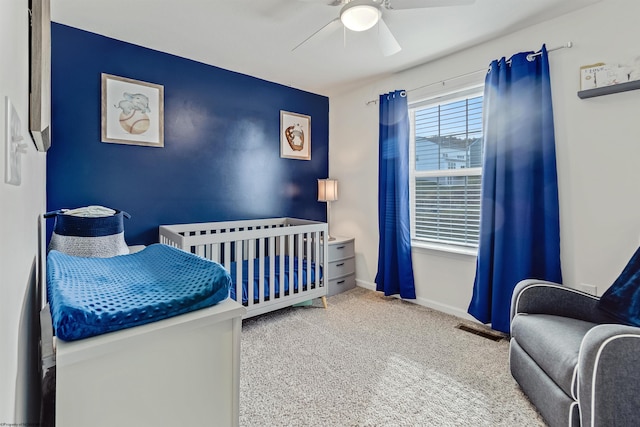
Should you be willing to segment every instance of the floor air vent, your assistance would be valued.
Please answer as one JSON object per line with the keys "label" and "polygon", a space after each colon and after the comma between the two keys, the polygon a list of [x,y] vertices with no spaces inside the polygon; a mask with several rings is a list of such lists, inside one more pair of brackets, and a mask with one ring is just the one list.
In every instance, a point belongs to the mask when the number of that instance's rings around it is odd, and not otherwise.
{"label": "floor air vent", "polygon": [[474,334],[493,341],[500,341],[507,336],[499,332],[469,325],[460,323],[455,327],[458,329]]}

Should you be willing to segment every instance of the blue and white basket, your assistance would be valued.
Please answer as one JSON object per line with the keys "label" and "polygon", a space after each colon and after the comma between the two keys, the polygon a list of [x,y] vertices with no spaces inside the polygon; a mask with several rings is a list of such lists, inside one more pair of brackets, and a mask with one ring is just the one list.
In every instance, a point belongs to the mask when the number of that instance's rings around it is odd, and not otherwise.
{"label": "blue and white basket", "polygon": [[45,218],[55,217],[54,230],[49,245],[49,250],[56,250],[73,256],[106,258],[114,256],[128,254],[129,250],[124,238],[124,218],[130,218],[129,214],[123,211],[96,206],[70,210],[64,209],[45,213]]}

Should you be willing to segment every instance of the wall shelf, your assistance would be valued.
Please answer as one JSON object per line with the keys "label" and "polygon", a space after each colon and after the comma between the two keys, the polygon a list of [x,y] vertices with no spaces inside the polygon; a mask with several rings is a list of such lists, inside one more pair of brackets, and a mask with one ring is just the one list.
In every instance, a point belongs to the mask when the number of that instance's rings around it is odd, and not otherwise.
{"label": "wall shelf", "polygon": [[640,89],[640,80],[633,81],[597,88],[584,90],[577,93],[578,97],[582,99],[600,96],[609,94],[616,93],[633,90]]}

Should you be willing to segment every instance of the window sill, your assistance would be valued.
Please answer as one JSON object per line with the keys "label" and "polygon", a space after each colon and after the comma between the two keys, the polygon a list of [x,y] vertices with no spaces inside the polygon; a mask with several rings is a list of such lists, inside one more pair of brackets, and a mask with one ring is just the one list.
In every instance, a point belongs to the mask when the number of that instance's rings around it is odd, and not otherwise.
{"label": "window sill", "polygon": [[444,252],[476,257],[478,252],[477,248],[466,247],[453,245],[434,243],[412,240],[411,245],[412,248],[416,248]]}

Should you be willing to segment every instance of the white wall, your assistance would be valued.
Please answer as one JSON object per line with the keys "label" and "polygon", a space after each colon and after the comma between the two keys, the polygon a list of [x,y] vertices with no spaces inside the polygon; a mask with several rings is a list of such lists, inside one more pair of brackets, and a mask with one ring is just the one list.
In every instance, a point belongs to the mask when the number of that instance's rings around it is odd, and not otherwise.
{"label": "white wall", "polygon": [[[35,279],[34,271],[38,240],[38,215],[45,210],[45,179],[46,155],[36,151],[28,132],[28,27],[27,0],[2,1],[0,8],[0,169],[0,314],[0,423],[36,423],[35,415],[30,416],[40,403],[36,401],[38,394],[33,382],[38,379],[33,374],[32,363],[36,361],[31,340],[38,327],[31,320],[36,311],[31,309],[34,295]],[[22,156],[22,186],[14,186],[4,183],[5,167],[5,96],[9,96],[22,121],[22,133],[29,145],[27,154]]]}
{"label": "white wall", "polygon": [[[411,89],[486,68],[491,60],[523,51],[538,50],[544,42],[550,48],[572,41],[575,47],[551,52],[550,61],[555,123],[561,218],[561,259],[565,284],[583,283],[596,285],[599,295],[614,281],[640,242],[640,200],[638,189],[640,178],[640,136],[636,130],[640,114],[640,90],[582,100],[578,98],[580,66],[601,62],[628,62],[640,55],[640,47],[633,37],[640,12],[640,2],[633,0],[604,0],[599,3],[431,63],[399,73],[349,93],[330,99],[330,176],[340,181],[340,200],[332,204],[332,234],[356,236],[358,285],[373,288],[377,264],[378,231],[377,227],[378,105],[364,103],[390,90],[408,89],[410,100],[419,94]],[[418,302],[464,317],[471,297],[475,269],[475,257],[414,248],[413,256]],[[460,80],[454,80],[453,86],[460,84]]]}

